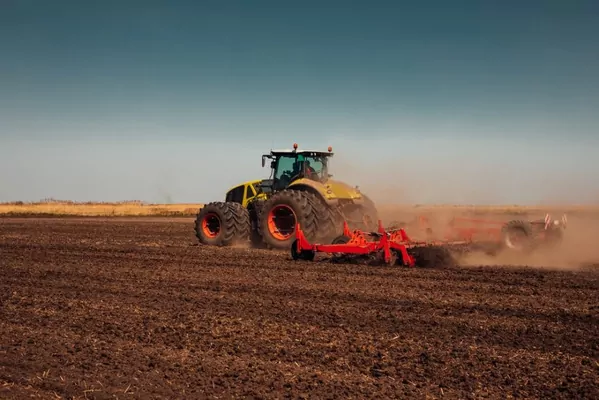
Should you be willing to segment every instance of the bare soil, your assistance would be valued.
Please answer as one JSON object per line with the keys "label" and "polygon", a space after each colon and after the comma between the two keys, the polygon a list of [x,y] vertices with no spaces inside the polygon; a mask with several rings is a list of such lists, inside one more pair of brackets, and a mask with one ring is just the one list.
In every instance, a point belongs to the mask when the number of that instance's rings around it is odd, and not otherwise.
{"label": "bare soil", "polygon": [[477,266],[423,269],[335,264],[325,262],[292,262],[288,253],[245,249],[226,249],[197,246],[191,221],[70,219],[0,219],[0,398],[85,398],[89,399],[136,398],[482,398],[599,398],[599,274],[595,268],[565,271],[538,268]]}

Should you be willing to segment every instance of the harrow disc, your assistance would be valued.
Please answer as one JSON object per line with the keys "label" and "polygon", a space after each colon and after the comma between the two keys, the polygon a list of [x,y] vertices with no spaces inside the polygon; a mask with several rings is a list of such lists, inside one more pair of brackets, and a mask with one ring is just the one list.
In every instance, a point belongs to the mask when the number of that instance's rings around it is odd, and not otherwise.
{"label": "harrow disc", "polygon": [[414,247],[409,250],[410,255],[415,258],[415,263],[417,267],[426,268],[438,268],[455,267],[457,263],[449,248],[443,246],[427,245],[428,246]]}
{"label": "harrow disc", "polygon": [[375,266],[396,265],[401,258],[395,251],[391,251],[391,259],[389,263],[385,262],[384,253],[382,251],[366,254],[333,253],[329,260],[331,263],[350,264],[354,265]]}

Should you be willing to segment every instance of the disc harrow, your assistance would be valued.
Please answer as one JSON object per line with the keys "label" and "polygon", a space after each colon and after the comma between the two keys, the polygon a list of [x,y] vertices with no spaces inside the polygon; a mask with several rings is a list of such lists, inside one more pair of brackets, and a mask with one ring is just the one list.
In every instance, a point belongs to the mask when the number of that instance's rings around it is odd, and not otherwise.
{"label": "disc harrow", "polygon": [[481,251],[489,255],[494,255],[505,250],[527,254],[545,245],[555,245],[562,241],[562,232],[566,227],[568,218],[564,215],[560,220],[554,220],[547,214],[544,219],[529,221],[516,220],[508,221],[499,221],[463,218],[452,220],[441,234],[434,233],[427,218],[417,218],[418,229],[426,234],[426,240],[415,240],[408,235],[404,227],[385,229],[379,219],[377,231],[370,232],[359,230],[350,230],[346,221],[343,226],[343,234],[333,240],[331,244],[310,243],[298,223],[295,228],[295,239],[291,247],[291,255],[294,260],[313,261],[317,253],[330,253],[332,262],[359,262],[372,265],[401,265],[409,267],[445,266],[457,264],[455,255],[475,251]]}
{"label": "disc harrow", "polygon": [[354,262],[362,262],[368,264],[402,265],[408,267],[423,266],[431,266],[435,264],[446,264],[454,262],[449,249],[453,247],[468,245],[468,241],[416,241],[411,239],[403,228],[386,230],[379,219],[377,231],[369,232],[358,230],[351,231],[345,221],[342,235],[333,240],[332,244],[313,244],[307,240],[299,224],[296,225],[296,238],[291,247],[291,255],[294,260],[300,260],[313,261],[317,253],[330,253],[333,261]]}

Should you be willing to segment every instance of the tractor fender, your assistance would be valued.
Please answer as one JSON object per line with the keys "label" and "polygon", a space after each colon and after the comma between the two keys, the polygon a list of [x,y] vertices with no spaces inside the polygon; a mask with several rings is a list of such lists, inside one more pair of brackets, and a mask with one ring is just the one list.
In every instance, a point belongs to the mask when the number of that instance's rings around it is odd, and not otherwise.
{"label": "tractor fender", "polygon": [[328,205],[335,205],[339,203],[339,200],[349,200],[356,204],[361,204],[365,202],[364,196],[356,189],[342,182],[329,180],[325,184],[305,178],[302,178],[295,181],[288,186],[290,189],[301,190],[309,190],[320,196]]}
{"label": "tractor fender", "polygon": [[327,193],[327,189],[322,183],[311,180],[304,178],[295,181],[288,186],[289,189],[305,191],[311,192],[315,194],[323,200],[327,205],[332,206],[336,205],[339,202],[332,192]]}

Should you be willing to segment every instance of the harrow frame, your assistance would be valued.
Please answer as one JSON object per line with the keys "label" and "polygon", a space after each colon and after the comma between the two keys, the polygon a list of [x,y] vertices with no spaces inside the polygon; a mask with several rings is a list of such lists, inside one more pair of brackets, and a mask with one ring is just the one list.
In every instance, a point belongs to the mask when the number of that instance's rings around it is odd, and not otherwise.
{"label": "harrow frame", "polygon": [[[305,236],[299,224],[296,224],[296,239],[291,247],[291,255],[294,260],[302,260],[313,261],[317,253],[348,254],[355,255],[379,255],[386,265],[395,265],[400,255],[402,265],[410,267],[416,267],[416,258],[407,251],[410,249],[464,244],[468,241],[430,241],[425,242],[415,241],[410,238],[403,228],[387,231],[383,226],[381,220],[378,220],[378,230],[374,232],[365,232],[358,230],[350,231],[347,222],[344,221],[343,236],[349,239],[346,243],[320,244],[310,243]],[[375,240],[367,240],[370,235]]]}

